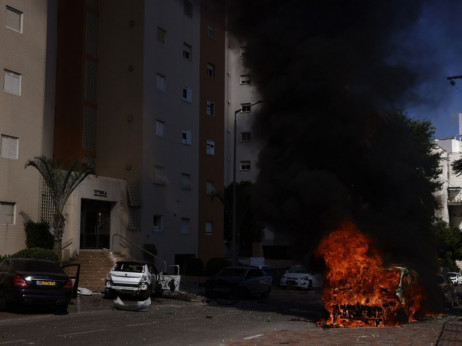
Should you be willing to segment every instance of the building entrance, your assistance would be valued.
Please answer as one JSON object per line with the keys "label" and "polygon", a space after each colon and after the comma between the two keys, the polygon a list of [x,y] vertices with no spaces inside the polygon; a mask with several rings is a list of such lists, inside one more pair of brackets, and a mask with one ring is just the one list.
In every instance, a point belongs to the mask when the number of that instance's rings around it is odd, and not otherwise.
{"label": "building entrance", "polygon": [[80,249],[95,249],[110,248],[110,212],[112,207],[112,203],[108,202],[85,199],[81,199],[81,220],[80,243]]}

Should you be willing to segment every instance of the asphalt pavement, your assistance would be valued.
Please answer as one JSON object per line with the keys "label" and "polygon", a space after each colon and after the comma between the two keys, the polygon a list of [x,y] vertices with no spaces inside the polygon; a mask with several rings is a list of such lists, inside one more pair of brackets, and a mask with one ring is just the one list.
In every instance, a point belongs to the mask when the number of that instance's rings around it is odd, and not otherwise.
{"label": "asphalt pavement", "polygon": [[[309,314],[299,314],[297,318],[286,316],[296,321],[283,329],[266,331],[259,333],[252,333],[245,337],[223,341],[220,345],[347,345],[436,345],[443,346],[462,345],[462,304],[459,308],[452,309],[439,316],[428,318],[423,321],[405,324],[399,327],[364,328],[328,328],[316,327],[316,320],[308,318]],[[68,310],[68,314],[75,314],[80,312],[93,311],[105,309],[110,310],[115,308],[112,300],[104,299],[102,294],[97,293],[90,296],[80,296],[72,300]],[[208,301],[202,294],[203,289],[200,284],[184,282],[180,293],[171,295],[167,294],[163,299],[171,299],[182,302],[187,306],[188,302]],[[293,299],[305,299],[314,295],[308,295],[304,292],[288,292],[275,288],[271,294],[278,300],[278,294],[282,297],[280,301],[282,305]],[[6,319],[23,318],[28,317],[23,314],[19,314],[0,312],[0,320]],[[300,310],[304,310],[304,306],[300,305]],[[152,304],[156,304],[155,299]],[[31,316],[35,315],[31,311]]]}

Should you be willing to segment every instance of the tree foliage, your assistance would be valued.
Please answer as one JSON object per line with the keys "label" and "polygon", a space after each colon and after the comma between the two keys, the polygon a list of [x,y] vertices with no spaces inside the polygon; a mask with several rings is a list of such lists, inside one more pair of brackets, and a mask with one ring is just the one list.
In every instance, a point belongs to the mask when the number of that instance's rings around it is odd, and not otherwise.
{"label": "tree foliage", "polygon": [[[263,234],[264,224],[257,218],[253,203],[254,183],[247,181],[243,181],[236,184],[236,228],[238,249],[239,255],[247,256],[251,256],[252,244],[255,242],[260,242],[263,238]],[[224,239],[231,244],[232,240],[232,225],[233,191],[233,185],[232,183],[225,188],[224,193],[216,193],[215,197],[219,198],[224,203]]]}
{"label": "tree foliage", "polygon": [[61,253],[62,239],[65,223],[65,218],[63,214],[65,206],[71,194],[87,176],[94,173],[94,169],[82,163],[79,167],[78,161],[73,161],[70,165],[65,166],[60,162],[56,162],[43,156],[26,161],[25,168],[32,167],[36,169],[42,177],[49,191],[54,208],[54,213],[51,225],[51,232],[54,238],[54,248],[58,255]]}
{"label": "tree foliage", "polygon": [[435,243],[440,261],[442,267],[445,267],[453,271],[459,271],[459,269],[456,265],[456,260],[462,260],[462,243],[461,232],[458,227],[453,227],[449,226],[445,221],[439,221],[435,223],[433,231],[434,231]]}

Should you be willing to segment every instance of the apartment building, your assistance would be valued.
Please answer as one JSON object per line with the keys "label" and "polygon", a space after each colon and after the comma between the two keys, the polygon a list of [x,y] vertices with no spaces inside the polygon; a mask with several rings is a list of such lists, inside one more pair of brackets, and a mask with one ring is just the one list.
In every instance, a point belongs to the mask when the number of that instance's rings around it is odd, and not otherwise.
{"label": "apartment building", "polygon": [[53,1],[0,0],[0,72],[1,79],[0,104],[0,254],[12,253],[25,247],[25,236],[23,223],[28,219],[40,220],[41,194],[39,177],[32,169],[24,170],[25,163],[30,159],[43,154],[50,155],[52,148],[53,126],[52,128],[54,99],[54,59],[49,59],[53,54],[57,39],[48,29],[57,23],[53,5]]}
{"label": "apartment building", "polygon": [[[441,172],[439,179],[442,185],[442,188],[434,194],[439,202],[439,208],[437,211],[437,216],[452,226],[457,227],[462,229],[462,176],[456,174],[451,165],[457,160],[462,159],[462,143],[459,135],[453,137],[436,139],[435,143],[441,156],[440,164]],[[459,133],[462,133],[462,114],[459,114]]]}
{"label": "apartment building", "polygon": [[140,246],[154,243],[160,257],[170,263],[184,264],[187,258],[198,257],[205,263],[210,257],[223,257],[223,206],[218,199],[212,200],[211,193],[224,189],[224,99],[225,47],[224,12],[208,1],[188,0],[130,2],[122,0],[30,1],[1,1],[7,15],[0,17],[2,48],[0,58],[3,68],[4,89],[0,101],[2,143],[0,197],[1,206],[0,235],[0,254],[14,252],[24,247],[23,226],[17,215],[23,211],[33,220],[50,220],[53,210],[36,171],[23,169],[27,159],[43,154],[66,163],[75,160],[92,165],[97,173],[87,178],[72,195],[66,208],[66,227],[63,239],[65,257],[72,257],[82,249],[108,249],[128,252],[120,240]]}

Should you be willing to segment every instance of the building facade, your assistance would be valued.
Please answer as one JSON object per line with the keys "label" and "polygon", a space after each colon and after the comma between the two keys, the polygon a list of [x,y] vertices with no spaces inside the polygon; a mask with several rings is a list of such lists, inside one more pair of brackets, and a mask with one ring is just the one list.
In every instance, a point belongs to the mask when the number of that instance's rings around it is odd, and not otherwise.
{"label": "building facade", "polygon": [[50,218],[52,211],[37,172],[23,169],[27,160],[43,154],[65,163],[75,160],[92,165],[97,174],[86,179],[72,195],[66,208],[66,227],[63,240],[65,257],[72,257],[82,249],[107,249],[126,252],[127,241],[137,245],[154,244],[160,257],[170,263],[184,264],[188,258],[198,257],[205,263],[210,257],[223,257],[223,205],[210,197],[211,191],[224,189],[224,75],[225,57],[224,10],[219,11],[207,1],[191,0],[127,2],[122,0],[36,1],[12,1],[0,2],[7,14],[0,18],[2,47],[0,61],[3,66],[4,89],[0,101],[0,119],[2,143],[0,199],[1,205],[0,254],[12,253],[25,247],[23,226],[17,215],[22,212],[35,221]]}

